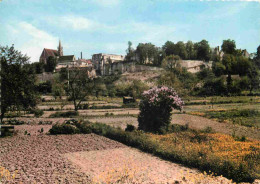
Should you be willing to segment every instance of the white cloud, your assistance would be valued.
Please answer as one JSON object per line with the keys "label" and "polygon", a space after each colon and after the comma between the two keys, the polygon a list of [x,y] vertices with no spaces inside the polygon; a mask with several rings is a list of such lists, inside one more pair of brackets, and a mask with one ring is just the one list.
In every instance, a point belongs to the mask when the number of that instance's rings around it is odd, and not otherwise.
{"label": "white cloud", "polygon": [[103,25],[93,20],[86,18],[82,16],[72,15],[64,15],[66,16],[62,16],[46,17],[44,18],[47,22],[55,26],[57,26],[63,28],[67,28],[72,29],[76,31],[80,31],[85,30],[90,31],[94,31],[97,29],[104,28],[105,25]]}
{"label": "white cloud", "polygon": [[44,47],[45,48],[56,49],[58,44],[58,38],[51,35],[46,32],[41,30],[26,22],[22,22],[18,23],[18,26],[14,26],[10,25],[6,28],[14,33],[13,37],[17,38],[19,38],[15,40],[16,46],[17,46],[19,50],[21,50],[23,54],[27,54],[32,62],[39,61],[39,58]]}
{"label": "white cloud", "polygon": [[99,6],[106,7],[113,7],[119,4],[120,2],[120,0],[91,0],[92,2],[99,5]]}

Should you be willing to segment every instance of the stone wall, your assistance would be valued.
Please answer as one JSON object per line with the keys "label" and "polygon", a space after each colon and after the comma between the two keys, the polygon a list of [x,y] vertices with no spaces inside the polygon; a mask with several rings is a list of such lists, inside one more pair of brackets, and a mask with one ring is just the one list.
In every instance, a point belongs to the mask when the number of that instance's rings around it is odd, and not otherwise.
{"label": "stone wall", "polygon": [[205,67],[206,68],[212,68],[212,63],[213,63],[212,61],[206,62],[198,60],[182,60],[180,63],[181,67],[188,69],[186,70],[192,73],[195,73],[200,71],[201,69],[201,68]]}
{"label": "stone wall", "polygon": [[[103,70],[100,71],[102,72],[98,72],[102,75],[110,75],[116,73],[123,73],[127,72],[130,73],[134,72],[151,71],[159,71],[163,70],[163,68],[151,66],[134,64],[136,63],[134,62],[128,62],[122,61],[120,62],[115,62],[111,64],[106,64],[103,66]],[[181,66],[182,67],[186,68],[188,72],[194,73],[198,72],[203,68],[211,68],[212,66],[212,61],[207,62],[196,60],[183,60],[179,62]]]}

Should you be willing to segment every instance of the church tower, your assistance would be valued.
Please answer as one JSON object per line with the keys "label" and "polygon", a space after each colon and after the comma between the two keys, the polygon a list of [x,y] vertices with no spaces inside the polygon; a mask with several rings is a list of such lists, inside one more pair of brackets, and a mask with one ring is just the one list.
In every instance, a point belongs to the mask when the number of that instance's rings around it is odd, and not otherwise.
{"label": "church tower", "polygon": [[61,41],[59,40],[58,53],[59,56],[63,56],[63,47],[61,45]]}

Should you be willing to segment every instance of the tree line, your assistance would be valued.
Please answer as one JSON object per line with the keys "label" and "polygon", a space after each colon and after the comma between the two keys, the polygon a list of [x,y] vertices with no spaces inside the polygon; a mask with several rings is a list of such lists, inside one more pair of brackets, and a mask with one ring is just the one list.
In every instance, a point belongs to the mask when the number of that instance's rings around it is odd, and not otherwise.
{"label": "tree line", "polygon": [[[171,41],[167,41],[162,47],[158,47],[150,43],[139,43],[135,50],[132,46],[132,42],[128,41],[128,47],[126,51],[126,61],[135,61],[141,64],[146,64],[148,63],[157,66],[161,65],[164,58],[168,56],[173,55],[179,56],[183,60],[189,60],[218,61],[221,59],[219,55],[220,49],[215,48],[211,48],[207,40],[202,40],[199,42],[195,42],[189,41],[185,43],[182,41],[175,43]],[[231,54],[242,55],[242,49],[236,49],[236,44],[234,40],[226,39],[228,40],[223,40],[222,44],[221,49],[225,54]]]}

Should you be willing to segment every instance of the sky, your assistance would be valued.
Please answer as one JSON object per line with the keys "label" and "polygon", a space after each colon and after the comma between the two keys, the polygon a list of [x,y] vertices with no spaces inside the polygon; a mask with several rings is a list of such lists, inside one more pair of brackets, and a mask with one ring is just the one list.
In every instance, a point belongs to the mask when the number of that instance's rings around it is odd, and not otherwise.
{"label": "sky", "polygon": [[32,63],[38,61],[43,48],[56,49],[60,39],[64,50],[64,55],[74,55],[79,58],[82,51],[84,58],[91,58],[92,54],[101,53],[116,54],[125,55],[128,41],[132,41],[134,48],[140,43],[151,43],[160,47],[167,41],[171,41],[175,42],[182,41],[186,42],[189,40],[196,42],[206,39],[209,43],[211,47],[221,46],[223,40],[227,39],[231,39],[236,41],[237,48],[247,49],[249,53],[256,52],[256,48],[260,45],[260,0],[0,0],[0,46],[11,46],[13,43],[16,49],[29,56]]}

